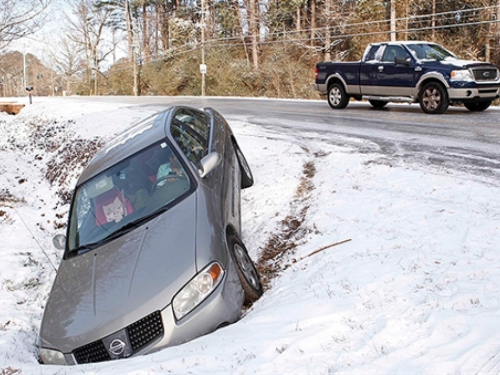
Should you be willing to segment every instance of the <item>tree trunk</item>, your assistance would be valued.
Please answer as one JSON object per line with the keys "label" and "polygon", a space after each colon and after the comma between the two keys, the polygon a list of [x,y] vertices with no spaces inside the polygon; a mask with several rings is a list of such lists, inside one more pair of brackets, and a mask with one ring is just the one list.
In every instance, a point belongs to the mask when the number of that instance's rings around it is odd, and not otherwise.
{"label": "tree trunk", "polygon": [[148,21],[148,14],[147,5],[145,0],[143,0],[142,10],[143,10],[142,14],[143,20],[142,18],[143,28],[143,44],[144,60],[146,63],[150,61],[150,45]]}
{"label": "tree trunk", "polygon": [[431,26],[432,28],[431,39],[433,43],[435,40],[435,28],[436,24],[435,20],[436,6],[436,0],[432,0],[432,17]]}
{"label": "tree trunk", "polygon": [[300,6],[297,6],[296,13],[296,31],[299,33],[301,30],[301,10]]}
{"label": "tree trunk", "polygon": [[259,30],[257,20],[257,4],[256,4],[258,0],[247,0],[248,25],[251,41],[252,59],[254,70],[259,70],[258,49],[258,36]]}
{"label": "tree trunk", "polygon": [[326,17],[325,30],[325,52],[324,57],[325,61],[331,61],[331,39],[330,22],[332,9],[331,2],[333,0],[326,0],[326,2],[325,7],[326,5],[325,13]]}
{"label": "tree trunk", "polygon": [[310,14],[311,22],[311,34],[310,38],[311,42],[311,46],[314,46],[315,44],[315,30],[317,26],[316,25],[316,1],[314,0],[310,0],[310,8],[311,16]]}

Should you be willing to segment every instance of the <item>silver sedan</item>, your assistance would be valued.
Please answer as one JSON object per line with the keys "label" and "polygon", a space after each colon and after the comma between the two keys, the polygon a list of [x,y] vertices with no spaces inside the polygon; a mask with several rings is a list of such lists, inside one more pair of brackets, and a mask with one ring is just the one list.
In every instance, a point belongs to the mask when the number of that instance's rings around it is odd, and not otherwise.
{"label": "silver sedan", "polygon": [[240,190],[253,185],[253,176],[230,128],[222,116],[210,107],[202,110],[181,106],[168,109],[141,122],[116,138],[97,154],[80,176],[73,197],[66,236],[59,235],[54,238],[55,246],[65,251],[46,306],[37,341],[41,363],[71,365],[97,362],[145,354],[165,347],[182,343],[234,322],[240,317],[244,301],[253,302],[261,296],[262,288],[257,271],[241,239]]}

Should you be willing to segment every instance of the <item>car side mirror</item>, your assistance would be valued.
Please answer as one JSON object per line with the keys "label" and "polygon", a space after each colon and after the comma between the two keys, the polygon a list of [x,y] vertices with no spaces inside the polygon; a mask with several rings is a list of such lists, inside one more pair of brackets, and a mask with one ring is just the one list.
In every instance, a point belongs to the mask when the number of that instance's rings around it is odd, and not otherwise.
{"label": "car side mirror", "polygon": [[53,238],[53,244],[56,249],[60,250],[64,250],[65,249],[66,241],[66,237],[60,233]]}
{"label": "car side mirror", "polygon": [[203,158],[202,158],[200,162],[200,168],[198,172],[201,178],[203,178],[209,174],[220,163],[221,159],[220,155],[216,152],[212,152]]}
{"label": "car side mirror", "polygon": [[401,65],[410,66],[411,64],[411,58],[407,57],[396,57],[394,61],[395,64],[397,65]]}

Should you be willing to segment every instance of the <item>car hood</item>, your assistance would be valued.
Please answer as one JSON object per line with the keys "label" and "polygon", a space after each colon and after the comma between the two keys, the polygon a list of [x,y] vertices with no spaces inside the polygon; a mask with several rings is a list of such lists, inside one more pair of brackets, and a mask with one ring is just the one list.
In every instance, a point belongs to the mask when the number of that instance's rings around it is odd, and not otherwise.
{"label": "car hood", "polygon": [[69,353],[76,348],[94,341],[120,330],[155,311],[162,309],[171,303],[173,297],[196,273],[195,258],[196,254],[195,237],[195,194],[192,194],[176,206],[136,229],[90,252],[62,261],[46,306],[39,334],[39,345],[57,349],[65,353]]}

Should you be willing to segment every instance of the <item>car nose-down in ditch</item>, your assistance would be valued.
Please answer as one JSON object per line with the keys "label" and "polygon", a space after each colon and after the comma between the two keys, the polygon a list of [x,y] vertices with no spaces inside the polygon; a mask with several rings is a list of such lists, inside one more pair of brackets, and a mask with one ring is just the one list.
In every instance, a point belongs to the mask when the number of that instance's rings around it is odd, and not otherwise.
{"label": "car nose-down in ditch", "polygon": [[140,122],[116,138],[97,154],[80,176],[73,195],[66,236],[57,235],[53,241],[64,253],[44,313],[37,341],[41,363],[68,365],[98,362],[144,354],[172,345],[180,344],[234,322],[239,318],[244,301],[255,301],[262,293],[259,275],[241,239],[240,189],[252,186],[253,178],[250,168],[228,124],[220,114],[209,108],[201,110],[178,105]]}

